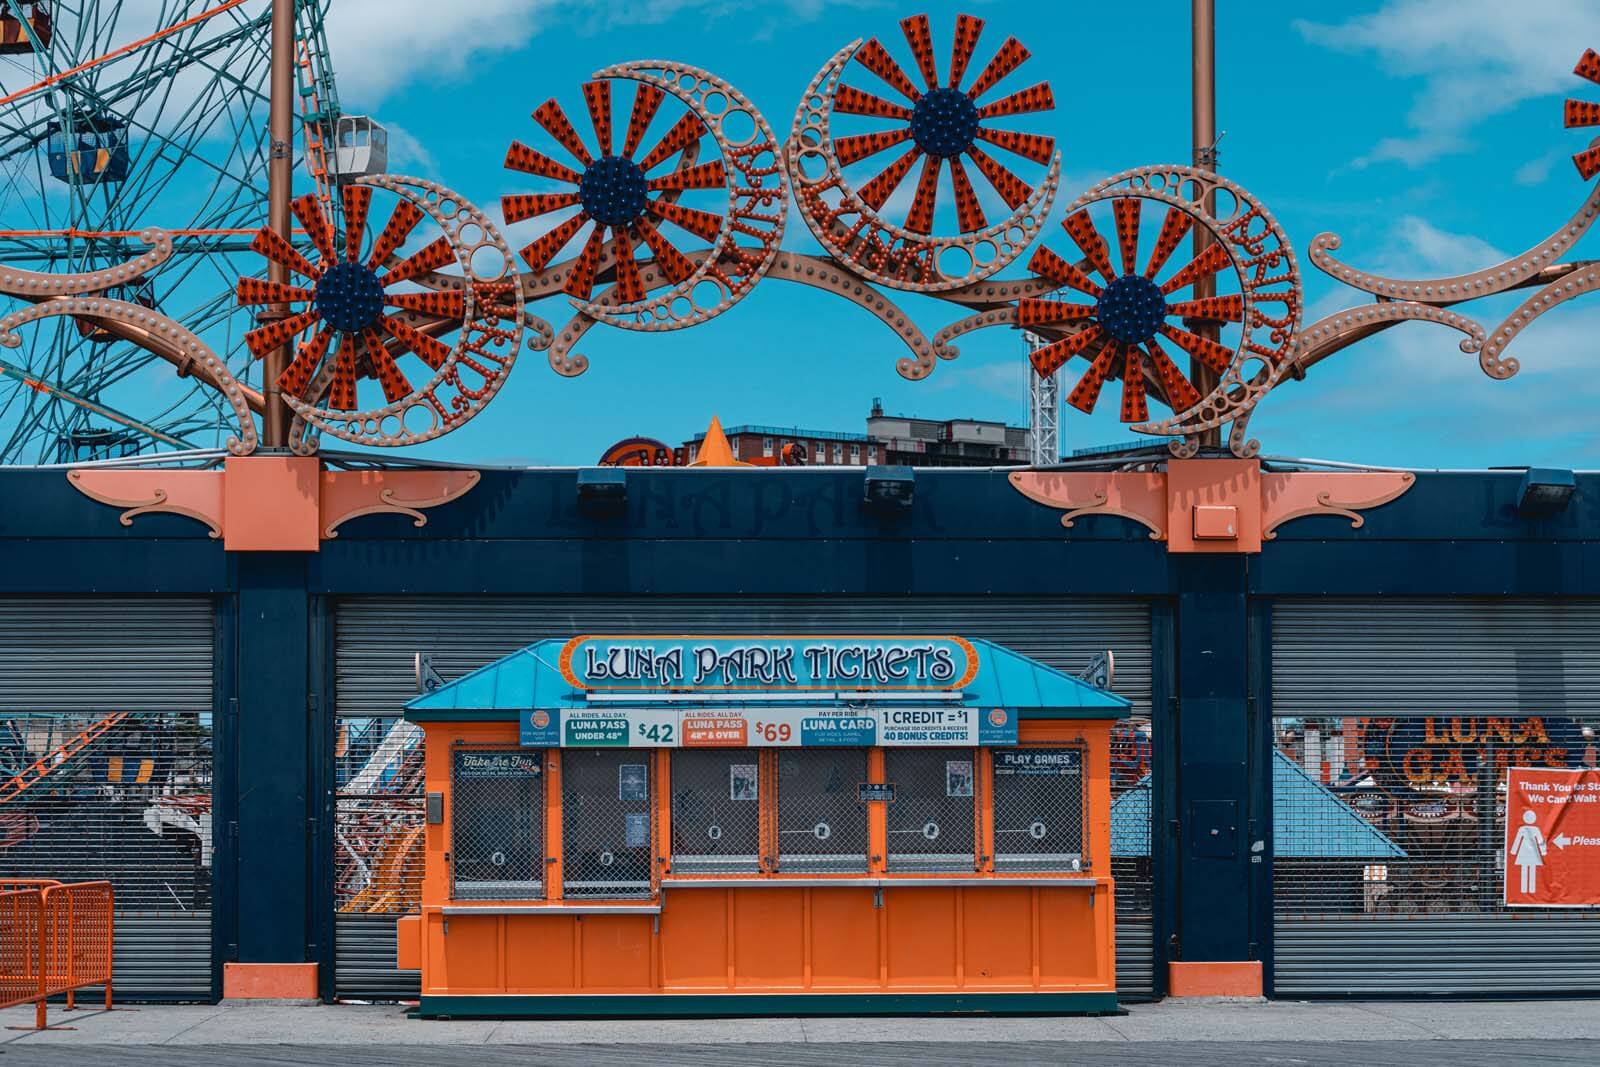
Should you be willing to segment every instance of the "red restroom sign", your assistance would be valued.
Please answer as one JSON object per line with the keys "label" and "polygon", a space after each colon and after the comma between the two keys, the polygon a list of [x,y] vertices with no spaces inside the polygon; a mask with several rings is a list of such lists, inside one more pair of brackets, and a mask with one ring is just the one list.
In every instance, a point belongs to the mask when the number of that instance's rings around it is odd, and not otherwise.
{"label": "red restroom sign", "polygon": [[1592,768],[1572,770],[1512,768],[1508,774],[1504,899],[1507,906],[1564,907],[1600,906],[1600,770]]}

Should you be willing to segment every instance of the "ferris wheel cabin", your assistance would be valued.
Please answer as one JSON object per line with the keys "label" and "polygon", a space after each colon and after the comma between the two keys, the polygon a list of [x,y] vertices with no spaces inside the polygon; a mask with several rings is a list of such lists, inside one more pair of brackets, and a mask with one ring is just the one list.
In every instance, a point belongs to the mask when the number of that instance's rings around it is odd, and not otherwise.
{"label": "ferris wheel cabin", "polygon": [[[51,43],[52,31],[51,2],[47,0],[22,0],[14,5],[0,8],[0,54],[24,54],[47,49]],[[13,6],[23,14],[20,19],[12,10]]]}
{"label": "ferris wheel cabin", "polygon": [[338,118],[335,143],[335,171],[342,177],[358,177],[385,173],[387,169],[387,147],[388,137],[386,128],[371,117],[362,115],[345,115]]}
{"label": "ferris wheel cabin", "polygon": [[84,181],[90,183],[126,181],[129,173],[130,161],[126,123],[107,114],[77,114],[66,124],[53,120],[47,127],[47,151],[50,169],[54,177],[63,182]]}

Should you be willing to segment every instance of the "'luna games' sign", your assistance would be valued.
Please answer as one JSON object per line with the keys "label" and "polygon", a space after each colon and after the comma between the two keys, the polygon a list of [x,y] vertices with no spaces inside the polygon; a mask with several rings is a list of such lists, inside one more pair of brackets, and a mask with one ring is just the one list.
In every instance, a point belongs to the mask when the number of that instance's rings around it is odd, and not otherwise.
{"label": "'luna games' sign", "polygon": [[955,636],[835,637],[706,637],[583,635],[568,641],[561,651],[559,665],[564,678],[577,689],[623,691],[663,690],[676,691],[959,691],[972,682],[978,672],[978,656],[971,642]]}

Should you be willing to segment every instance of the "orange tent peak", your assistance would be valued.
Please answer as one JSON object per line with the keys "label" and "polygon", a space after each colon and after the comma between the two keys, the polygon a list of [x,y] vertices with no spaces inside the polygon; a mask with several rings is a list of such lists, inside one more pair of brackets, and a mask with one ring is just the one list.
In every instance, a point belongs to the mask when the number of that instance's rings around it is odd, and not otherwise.
{"label": "orange tent peak", "polygon": [[753,465],[738,460],[734,455],[718,418],[714,414],[696,458],[689,467],[747,467]]}

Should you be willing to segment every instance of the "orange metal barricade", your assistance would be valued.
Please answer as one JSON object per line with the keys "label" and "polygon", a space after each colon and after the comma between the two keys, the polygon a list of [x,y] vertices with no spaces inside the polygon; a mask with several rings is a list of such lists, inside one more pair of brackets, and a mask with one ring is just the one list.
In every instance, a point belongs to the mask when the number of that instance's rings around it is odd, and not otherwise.
{"label": "orange metal barricade", "polygon": [[65,993],[69,1010],[75,1008],[76,991],[84,987],[104,986],[106,1008],[111,1010],[114,895],[110,881],[65,884],[40,880],[0,882],[0,1009],[32,1002],[36,1005],[35,1029],[46,1029],[47,999]]}

